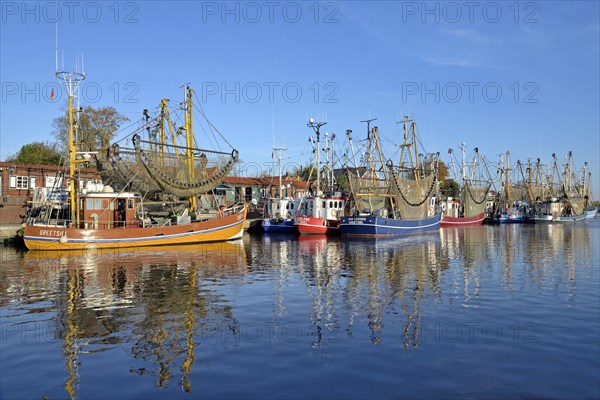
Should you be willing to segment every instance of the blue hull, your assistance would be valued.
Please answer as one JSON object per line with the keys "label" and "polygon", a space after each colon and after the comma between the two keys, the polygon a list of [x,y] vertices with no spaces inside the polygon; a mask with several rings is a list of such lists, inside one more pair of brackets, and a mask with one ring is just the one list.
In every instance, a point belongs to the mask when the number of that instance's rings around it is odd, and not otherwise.
{"label": "blue hull", "polygon": [[498,218],[498,220],[499,223],[524,223],[529,221],[524,217],[519,217],[511,218],[502,217]]}
{"label": "blue hull", "polygon": [[296,233],[297,229],[294,225],[294,219],[266,219],[262,221],[262,226],[265,233]]}
{"label": "blue hull", "polygon": [[342,217],[340,225],[340,231],[342,235],[359,236],[397,236],[422,233],[439,230],[442,215],[441,213],[423,220],[403,220],[370,216],[356,216]]}

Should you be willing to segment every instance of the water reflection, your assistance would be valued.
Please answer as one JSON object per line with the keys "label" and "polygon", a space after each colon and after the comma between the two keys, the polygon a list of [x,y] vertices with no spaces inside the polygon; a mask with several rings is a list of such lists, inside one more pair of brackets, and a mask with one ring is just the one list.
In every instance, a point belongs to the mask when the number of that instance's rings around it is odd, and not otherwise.
{"label": "water reflection", "polygon": [[[156,388],[192,392],[202,369],[202,360],[212,349],[206,332],[222,329],[221,338],[234,337],[236,345],[247,349],[263,344],[258,340],[246,340],[240,330],[252,323],[261,327],[265,321],[291,327],[290,334],[296,339],[278,342],[289,347],[284,354],[307,354],[329,366],[336,350],[348,351],[355,346],[384,348],[390,352],[409,351],[411,356],[433,345],[425,339],[435,324],[449,321],[459,326],[465,315],[513,321],[512,316],[501,313],[509,300],[533,294],[551,295],[566,303],[576,305],[578,289],[592,273],[598,250],[593,238],[599,233],[584,225],[508,225],[462,229],[443,229],[436,233],[415,237],[373,240],[342,240],[322,237],[246,236],[243,242],[145,249],[141,251],[29,252],[22,257],[2,254],[4,260],[13,257],[0,272],[0,311],[19,317],[4,323],[15,325],[51,314],[54,337],[60,341],[64,368],[64,389],[71,398],[79,398],[84,384],[80,371],[94,359],[114,349],[124,350],[129,376],[149,378]],[[228,349],[226,343],[216,343],[218,352]],[[262,313],[260,300],[267,304],[267,314]]]}
{"label": "water reflection", "polygon": [[[230,306],[212,287],[214,282],[223,278],[242,277],[246,272],[245,250],[241,243],[221,243],[188,246],[146,248],[144,252],[104,250],[96,252],[29,252],[25,255],[24,266],[29,278],[35,281],[37,276],[44,276],[44,280],[59,282],[58,287],[53,290],[55,307],[58,313],[56,337],[64,338],[65,365],[68,375],[64,388],[71,398],[78,398],[80,355],[84,347],[86,354],[107,350],[111,345],[130,344],[132,357],[154,365],[131,370],[134,374],[156,374],[156,385],[162,389],[173,376],[173,366],[180,368],[180,385],[183,391],[190,392],[192,388],[189,377],[196,359],[196,334],[209,321],[218,320],[232,327],[237,325]],[[47,276],[50,271],[55,276]]]}
{"label": "water reflection", "polygon": [[[359,303],[355,300],[353,314],[363,311],[367,317],[371,343],[380,345],[382,332],[384,315],[388,314],[401,317],[399,321],[392,320],[393,324],[399,325],[402,335],[401,339],[405,348],[417,347],[421,318],[421,304],[423,297],[440,295],[439,279],[443,264],[440,258],[440,240],[437,234],[421,236],[417,238],[385,239],[374,242],[368,254],[350,251],[357,244],[351,241],[344,244],[349,256],[348,262],[353,266],[354,277],[348,285],[350,296],[357,298],[357,294],[362,292],[365,300],[361,311]],[[352,322],[347,326],[352,327]]]}

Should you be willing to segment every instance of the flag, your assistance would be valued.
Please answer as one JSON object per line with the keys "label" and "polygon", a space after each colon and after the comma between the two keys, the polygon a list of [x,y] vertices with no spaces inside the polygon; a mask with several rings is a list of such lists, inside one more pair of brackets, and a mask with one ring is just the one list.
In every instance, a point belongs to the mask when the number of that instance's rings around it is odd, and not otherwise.
{"label": "flag", "polygon": [[52,88],[50,96],[50,99],[53,100],[55,96],[54,89]]}

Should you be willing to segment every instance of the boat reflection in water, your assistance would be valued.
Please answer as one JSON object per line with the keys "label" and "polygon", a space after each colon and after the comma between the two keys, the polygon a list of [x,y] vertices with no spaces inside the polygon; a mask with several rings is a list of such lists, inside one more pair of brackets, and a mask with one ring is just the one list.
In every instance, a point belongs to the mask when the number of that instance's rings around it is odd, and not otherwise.
{"label": "boat reflection in water", "polygon": [[347,271],[348,280],[344,294],[349,312],[346,329],[351,336],[354,329],[363,329],[355,325],[366,318],[372,344],[382,344],[383,318],[392,318],[386,323],[393,329],[385,335],[392,340],[400,340],[405,348],[413,348],[418,346],[421,321],[421,303],[423,298],[438,297],[440,293],[439,282],[442,270],[446,267],[447,263],[440,259],[440,242],[439,233],[415,237],[395,239],[384,238],[375,240],[371,239],[372,245],[365,249],[361,244],[366,242],[359,239],[342,242],[342,249],[345,254],[343,263]]}
{"label": "boat reflection in water", "polygon": [[[10,263],[0,271],[0,305],[7,332],[18,332],[15,327],[25,322],[48,321],[59,344],[20,343],[19,336],[6,334],[2,350],[11,352],[2,372],[14,374],[7,386],[16,397],[35,397],[38,392],[25,388],[16,351],[35,357],[49,392],[40,395],[62,396],[47,383],[63,378],[65,391],[73,398],[107,395],[126,398],[175,397],[182,391],[200,393],[210,398],[239,397],[276,397],[293,390],[305,397],[352,397],[352,392],[371,385],[375,376],[383,376],[391,382],[396,375],[406,379],[395,384],[389,397],[405,389],[407,381],[418,383],[408,387],[415,397],[430,397],[453,384],[467,392],[476,378],[480,388],[496,388],[496,376],[509,369],[515,373],[503,376],[508,383],[498,397],[527,391],[524,375],[538,381],[565,375],[564,352],[596,341],[598,324],[583,317],[597,309],[597,230],[584,224],[508,225],[445,229],[434,233],[409,237],[344,240],[322,236],[245,236],[243,241],[174,247],[146,248],[143,252],[106,250],[91,252],[28,252],[22,264]],[[573,390],[593,378],[593,368],[579,368],[565,390]],[[53,365],[45,370],[41,351],[57,352],[60,347],[65,373]],[[541,370],[525,360],[547,355],[552,370]],[[352,377],[346,385],[326,386],[332,377],[329,373]],[[439,375],[439,383],[422,376],[423,369]],[[591,351],[583,354],[585,366],[596,361]],[[540,390],[545,397],[566,394]],[[314,391],[305,381],[317,381]],[[301,368],[301,377],[289,372]],[[524,340],[537,339],[535,346]],[[240,385],[227,385],[235,379]]]}
{"label": "boat reflection in water", "polygon": [[[175,376],[175,366],[181,370],[178,377],[182,391],[191,392],[190,374],[196,360],[198,340],[197,334],[208,321],[217,320],[235,329],[236,321],[230,306],[213,287],[215,281],[224,277],[241,278],[246,272],[246,260],[244,246],[238,241],[184,246],[158,247],[146,247],[143,252],[110,250],[55,252],[43,252],[31,251],[25,254],[25,267],[29,273],[54,274],[59,289],[54,300],[59,311],[56,336],[64,339],[63,348],[68,376],[64,387],[71,398],[77,398],[80,378],[77,369],[86,362],[80,356],[110,350],[110,346],[131,345],[130,352],[134,359],[142,360],[145,365],[139,368],[132,368],[130,372],[142,375],[149,374],[156,376],[156,386],[163,388]],[[148,368],[147,363],[155,365]]]}

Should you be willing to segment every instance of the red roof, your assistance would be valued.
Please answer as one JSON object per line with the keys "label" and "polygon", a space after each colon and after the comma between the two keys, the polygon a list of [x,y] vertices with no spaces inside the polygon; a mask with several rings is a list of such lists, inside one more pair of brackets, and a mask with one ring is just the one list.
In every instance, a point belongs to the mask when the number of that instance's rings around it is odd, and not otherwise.
{"label": "red roof", "polygon": [[[246,177],[228,176],[224,178],[224,183],[230,185],[244,185],[267,186],[278,185],[279,177]],[[300,179],[291,177],[282,177],[282,184],[287,185],[288,183],[292,186],[299,189],[307,189],[309,184],[309,183]]]}

